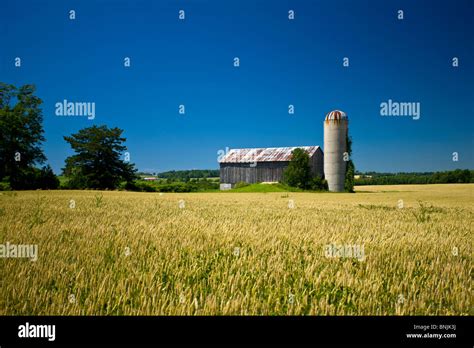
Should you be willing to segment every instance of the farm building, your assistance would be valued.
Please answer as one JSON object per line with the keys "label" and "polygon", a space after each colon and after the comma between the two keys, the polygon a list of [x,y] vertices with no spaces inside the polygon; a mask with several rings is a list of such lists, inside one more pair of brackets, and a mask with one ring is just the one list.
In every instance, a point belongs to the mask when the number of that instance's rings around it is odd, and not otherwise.
{"label": "farm building", "polygon": [[[277,182],[282,181],[284,169],[288,166],[291,159],[292,151],[298,147],[282,147],[278,148],[262,148],[232,149],[219,160],[221,189],[230,189],[238,182],[256,183],[261,182]],[[338,192],[343,192],[348,158],[347,147],[348,125],[349,121],[345,112],[338,110],[334,110],[326,114],[323,124],[324,130],[324,154],[319,146],[300,146],[309,154],[311,170],[314,175],[318,175],[327,179],[329,191]]]}
{"label": "farm building", "polygon": [[238,182],[256,183],[259,182],[280,182],[283,178],[283,171],[288,165],[291,158],[292,151],[297,148],[301,148],[307,152],[310,158],[310,165],[313,175],[323,176],[323,152],[319,146],[300,146],[296,147],[262,148],[231,149],[219,160],[220,166],[220,175],[221,189],[230,189]]}

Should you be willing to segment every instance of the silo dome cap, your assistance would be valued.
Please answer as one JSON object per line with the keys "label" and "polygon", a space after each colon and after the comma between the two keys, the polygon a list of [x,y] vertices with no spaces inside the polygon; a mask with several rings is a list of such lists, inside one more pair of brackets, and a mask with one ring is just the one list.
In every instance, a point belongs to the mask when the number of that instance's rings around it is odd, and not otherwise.
{"label": "silo dome cap", "polygon": [[333,110],[326,115],[325,119],[326,121],[333,120],[337,120],[337,121],[345,119],[347,120],[348,119],[346,113],[342,111],[338,110]]}

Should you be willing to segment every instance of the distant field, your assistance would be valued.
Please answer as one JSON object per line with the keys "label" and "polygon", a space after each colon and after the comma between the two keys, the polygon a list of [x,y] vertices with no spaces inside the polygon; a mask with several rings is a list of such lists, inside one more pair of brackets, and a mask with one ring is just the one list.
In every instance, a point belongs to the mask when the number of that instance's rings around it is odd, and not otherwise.
{"label": "distant field", "polygon": [[[79,191],[0,192],[0,244],[38,244],[37,262],[15,258],[0,258],[0,315],[140,315],[227,315],[231,314],[268,315],[472,315],[472,252],[474,205],[474,184],[448,184],[442,185],[356,186],[357,194],[281,192],[243,193],[147,193]],[[327,256],[327,244],[363,247],[363,258]]]}

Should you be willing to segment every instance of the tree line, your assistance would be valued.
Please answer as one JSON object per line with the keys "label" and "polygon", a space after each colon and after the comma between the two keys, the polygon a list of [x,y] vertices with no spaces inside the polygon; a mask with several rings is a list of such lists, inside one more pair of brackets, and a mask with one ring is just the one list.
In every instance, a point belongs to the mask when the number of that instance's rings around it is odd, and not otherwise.
{"label": "tree line", "polygon": [[360,177],[355,180],[355,185],[387,185],[410,184],[434,184],[457,183],[474,183],[474,171],[465,169],[466,170],[457,169],[450,171],[431,172],[419,173],[377,173],[375,172],[359,173]]}
{"label": "tree line", "polygon": [[174,170],[165,172],[157,173],[156,177],[165,179],[169,179],[173,181],[180,181],[187,182],[192,179],[209,178],[219,177],[221,172],[217,169],[215,170],[209,169],[199,170],[195,170],[182,170],[176,171]]}

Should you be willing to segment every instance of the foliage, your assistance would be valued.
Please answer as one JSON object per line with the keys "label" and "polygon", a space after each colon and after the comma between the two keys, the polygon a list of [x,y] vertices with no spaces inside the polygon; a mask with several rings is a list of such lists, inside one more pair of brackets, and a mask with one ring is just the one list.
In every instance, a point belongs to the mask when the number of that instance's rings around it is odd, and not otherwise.
{"label": "foliage", "polygon": [[310,184],[310,189],[316,191],[327,191],[328,189],[328,184],[326,180],[321,178],[320,176],[315,176],[311,179]]}
{"label": "foliage", "polygon": [[349,160],[347,163],[346,170],[346,174],[345,178],[344,187],[345,191],[348,192],[353,193],[354,191],[355,182],[354,175],[355,171],[355,167],[352,160]]}
{"label": "foliage", "polygon": [[49,165],[48,165],[39,170],[35,168],[34,173],[35,171],[35,177],[33,180],[34,184],[32,188],[49,189],[57,189],[59,186],[59,180]]}
{"label": "foliage", "polygon": [[191,179],[190,184],[196,186],[198,191],[217,190],[219,189],[219,181],[215,181],[211,179],[205,178],[201,178],[203,179]]}
{"label": "foliage", "polygon": [[346,169],[344,186],[344,190],[347,192],[354,192],[355,179],[354,178],[355,170],[355,166],[351,158],[352,152],[352,140],[348,133],[347,135],[346,133],[346,147],[349,158],[347,162]]}
{"label": "foliage", "polygon": [[267,184],[255,183],[239,187],[235,187],[231,190],[221,192],[258,192],[262,193],[273,192],[279,192],[298,191],[302,191],[301,189],[293,188],[295,187],[290,187],[284,184],[279,183],[271,184]]}
{"label": "foliage", "polygon": [[[43,190],[50,189],[57,189],[59,186],[59,180],[53,172],[51,167],[48,165],[40,169],[33,167],[24,169],[18,173],[16,178],[14,182],[14,189],[28,190],[43,189]],[[5,184],[9,184],[6,188],[10,186],[8,177],[5,177],[3,181],[1,181]]]}
{"label": "foliage", "polygon": [[245,187],[251,185],[248,183],[243,181],[239,181],[241,182],[237,182],[234,186],[234,189],[237,189]]}
{"label": "foliage", "polygon": [[188,181],[192,179],[205,178],[220,177],[220,172],[217,168],[217,170],[204,169],[206,170],[184,170],[176,171],[174,170],[155,174],[159,178],[169,179],[173,181]]}
{"label": "foliage", "polygon": [[65,168],[63,168],[64,175],[69,179],[68,184],[70,188],[75,188],[82,189],[86,188],[107,189],[113,189],[117,188],[121,181],[132,182],[136,177],[134,165],[121,160],[121,155],[127,148],[122,144],[127,140],[121,137],[123,130],[116,128],[109,128],[105,125],[101,126],[94,126],[82,129],[78,133],[63,137],[69,143],[76,154],[67,158]]}
{"label": "foliage", "polygon": [[409,184],[424,184],[459,183],[474,183],[474,171],[466,169],[465,170],[457,169],[452,171],[437,172],[431,173],[432,172],[420,173],[377,173],[375,172],[359,173],[362,177],[355,181],[355,185],[386,185]]}
{"label": "foliage", "polygon": [[9,182],[9,178],[7,176],[6,180],[4,180],[0,181],[0,191],[11,191],[11,187]]}
{"label": "foliage", "polygon": [[41,148],[41,144],[45,141],[42,123],[43,119],[41,107],[42,100],[35,95],[35,85],[25,85],[19,88],[0,82],[0,181],[7,183],[13,189],[57,188],[56,181],[54,174],[49,166],[39,169],[35,167],[44,163],[46,159]]}
{"label": "foliage", "polygon": [[180,182],[173,182],[173,183],[157,185],[157,191],[160,192],[195,192],[198,190],[196,185]]}
{"label": "foliage", "polygon": [[292,157],[288,166],[283,173],[283,182],[287,187],[291,187],[303,190],[324,191],[328,189],[327,181],[318,176],[313,176],[311,172],[310,159],[307,152],[300,148],[296,148],[292,153]]}
{"label": "foliage", "polygon": [[122,183],[119,188],[121,189],[132,191],[147,192],[192,192],[217,190],[220,185],[216,182],[213,182],[207,179],[195,179],[187,182],[176,181],[178,182],[150,182],[139,180],[127,183]]}
{"label": "foliage", "polygon": [[306,189],[310,188],[310,182],[312,178],[310,164],[310,160],[309,156],[306,151],[300,148],[297,148],[292,151],[292,156],[288,166],[284,171],[283,176],[283,182],[289,186],[298,188],[302,189]]}

